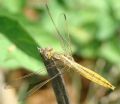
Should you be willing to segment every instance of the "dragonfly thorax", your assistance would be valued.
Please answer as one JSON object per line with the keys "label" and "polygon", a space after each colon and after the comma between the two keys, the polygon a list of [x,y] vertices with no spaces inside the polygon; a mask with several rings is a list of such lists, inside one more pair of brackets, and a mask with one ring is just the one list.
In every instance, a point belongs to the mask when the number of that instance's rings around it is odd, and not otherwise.
{"label": "dragonfly thorax", "polygon": [[69,55],[67,55],[65,54],[64,56],[73,61],[74,61],[73,57]]}

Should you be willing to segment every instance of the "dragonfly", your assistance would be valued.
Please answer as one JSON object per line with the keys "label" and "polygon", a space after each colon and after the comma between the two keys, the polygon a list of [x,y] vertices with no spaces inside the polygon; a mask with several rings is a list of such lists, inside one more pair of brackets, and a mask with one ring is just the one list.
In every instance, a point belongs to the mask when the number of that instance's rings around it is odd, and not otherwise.
{"label": "dragonfly", "polygon": [[[100,75],[90,69],[87,68],[75,62],[71,54],[72,51],[68,52],[70,53],[66,55],[67,54],[61,54],[56,52],[51,48],[38,48],[40,52],[40,53],[45,54],[43,55],[47,58],[45,59],[50,59],[54,61],[56,64],[57,65],[61,64],[63,66],[68,67],[63,70],[69,70],[77,73],[89,80],[98,84],[104,87],[109,88],[113,90],[115,89],[115,85],[114,87],[108,80],[104,78]],[[60,37],[63,43],[67,42],[66,43],[67,46],[68,44],[68,50],[71,50],[70,46],[70,42],[67,41],[70,41],[69,34],[68,35],[68,40],[67,40],[62,36],[57,27],[52,17],[51,13],[47,4],[46,5],[47,10],[52,22],[59,37],[59,39]],[[64,14],[65,19],[66,21],[66,17]],[[63,47],[65,45],[64,43]]]}
{"label": "dragonfly", "polygon": [[[51,13],[47,4],[45,4],[48,14],[54,26],[57,33],[57,37],[58,37],[61,43],[61,45],[63,49],[65,52],[65,54],[59,53],[54,51],[53,48],[40,48],[38,47],[39,52],[45,56],[48,60],[50,59],[54,61],[60,70],[64,70],[63,69],[67,71],[72,71],[79,74],[80,75],[93,82],[106,88],[108,88],[114,90],[115,88],[115,86],[111,84],[108,80],[104,78],[100,75],[94,71],[83,66],[77,63],[72,56],[72,52],[70,38],[69,33],[67,33],[67,36],[65,37],[62,36],[60,32],[55,23],[53,18],[52,17]],[[29,91],[28,92],[28,96],[30,93],[30,95],[37,91],[39,89],[47,83],[63,73],[64,71],[61,71],[61,72],[61,73],[59,73],[55,75],[49,79],[37,85]],[[35,73],[32,73],[23,77],[24,78],[28,77],[34,74]],[[63,13],[63,15],[66,22],[67,21],[66,17]],[[58,66],[60,66],[65,66],[62,68]],[[66,28],[67,26],[67,22],[66,23]],[[68,29],[66,30],[68,31]]]}

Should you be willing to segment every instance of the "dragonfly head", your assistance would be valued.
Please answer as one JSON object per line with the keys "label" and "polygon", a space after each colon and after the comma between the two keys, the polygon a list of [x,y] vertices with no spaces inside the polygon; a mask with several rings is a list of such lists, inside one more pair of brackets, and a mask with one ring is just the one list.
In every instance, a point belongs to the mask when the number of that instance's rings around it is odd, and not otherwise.
{"label": "dragonfly head", "polygon": [[52,57],[53,53],[53,48],[38,48],[38,49],[43,56],[47,59],[50,59]]}

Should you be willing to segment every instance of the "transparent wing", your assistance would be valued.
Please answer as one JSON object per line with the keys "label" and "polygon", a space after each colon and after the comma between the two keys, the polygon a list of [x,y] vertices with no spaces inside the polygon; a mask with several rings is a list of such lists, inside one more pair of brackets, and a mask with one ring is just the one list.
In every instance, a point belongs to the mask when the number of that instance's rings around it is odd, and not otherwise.
{"label": "transparent wing", "polygon": [[[55,29],[56,30],[58,36],[57,36],[61,43],[61,45],[66,55],[69,55],[72,56],[71,44],[70,44],[71,42],[70,42],[70,36],[68,31],[67,19],[66,19],[66,15],[64,13],[62,14],[63,15],[64,23],[65,23],[65,25],[62,24],[62,27],[61,30],[64,29],[66,30],[66,35],[64,30],[64,33],[61,33],[57,27],[53,19],[52,15],[47,4],[46,4],[47,11],[51,19],[51,21],[52,21],[53,25],[54,25]],[[64,27],[64,26],[66,26]],[[65,28],[65,27],[67,27]],[[61,20],[60,20],[61,21]]]}
{"label": "transparent wing", "polygon": [[57,74],[51,78],[37,85],[29,91],[28,91],[27,95],[29,96],[33,94],[42,87],[49,82],[55,78],[59,75],[61,74],[59,73]]}
{"label": "transparent wing", "polygon": [[40,70],[35,73],[33,72],[29,74],[25,75],[22,77],[14,79],[14,81],[22,80],[23,79],[30,77],[33,75],[43,73],[41,72],[46,72],[47,74],[46,69],[41,69],[43,70]]}
{"label": "transparent wing", "polygon": [[35,87],[28,91],[27,96],[29,96],[33,94],[46,84],[51,81],[55,78],[64,73],[64,71],[63,71],[59,73],[58,73],[52,77],[45,81],[35,86]]}
{"label": "transparent wing", "polygon": [[70,37],[68,25],[67,18],[65,14],[63,13],[60,15],[62,16],[60,22],[59,21],[60,25],[60,30],[62,35],[64,39],[64,47],[65,49],[64,48],[65,52],[67,52],[67,55],[72,56],[71,42]]}
{"label": "transparent wing", "polygon": [[[10,80],[10,83],[14,84],[19,81],[25,79],[29,78],[35,75],[35,74],[39,74],[38,75],[43,72],[47,73],[46,69],[44,68],[35,72],[31,72],[30,74],[25,75],[21,77],[20,77]],[[8,84],[4,86],[5,89],[9,88],[9,84]]]}

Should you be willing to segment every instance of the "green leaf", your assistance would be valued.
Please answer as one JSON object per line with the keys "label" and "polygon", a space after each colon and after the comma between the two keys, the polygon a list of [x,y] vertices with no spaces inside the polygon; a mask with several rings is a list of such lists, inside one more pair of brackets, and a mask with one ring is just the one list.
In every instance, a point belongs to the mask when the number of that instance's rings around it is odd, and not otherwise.
{"label": "green leaf", "polygon": [[114,64],[118,64],[119,66],[120,62],[120,50],[119,52],[120,48],[119,50],[116,46],[118,46],[112,42],[106,42],[108,43],[104,43],[101,47],[99,53],[100,57],[104,58],[110,62]]}
{"label": "green leaf", "polygon": [[13,67],[11,68],[19,67],[23,67],[28,69],[34,71],[40,70],[41,67],[43,67],[43,65],[40,60],[39,51],[38,53],[37,47],[39,47],[39,46],[34,39],[30,36],[28,32],[24,29],[23,28],[18,21],[8,17],[2,16],[0,18],[0,36],[0,53],[2,54],[0,54],[2,58],[0,58],[0,66],[3,67]]}
{"label": "green leaf", "polygon": [[76,45],[78,46],[77,50],[78,48],[77,53],[77,54],[83,57],[84,58],[94,59],[97,58],[98,52],[97,54],[99,46],[99,43],[96,42],[96,44],[92,43],[89,43],[89,45],[84,45],[82,46],[78,45],[80,46]]}
{"label": "green leaf", "polygon": [[101,15],[98,20],[98,30],[96,36],[96,38],[103,41],[104,40],[111,38],[114,34],[116,29],[116,25],[114,21],[110,18],[110,16],[105,14],[101,14]]}
{"label": "green leaf", "polygon": [[94,38],[92,34],[89,33],[86,29],[82,28],[79,28],[75,27],[77,28],[73,27],[71,28],[70,29],[72,39],[78,43],[78,44],[82,44],[81,45],[90,43],[93,39]]}
{"label": "green leaf", "polygon": [[120,21],[120,11],[119,13],[120,7],[120,0],[110,0],[111,6],[112,4],[113,13],[116,19]]}
{"label": "green leaf", "polygon": [[23,4],[23,2],[26,2],[23,0],[2,0],[1,2],[2,6],[10,12],[13,13],[18,13],[20,11]]}

